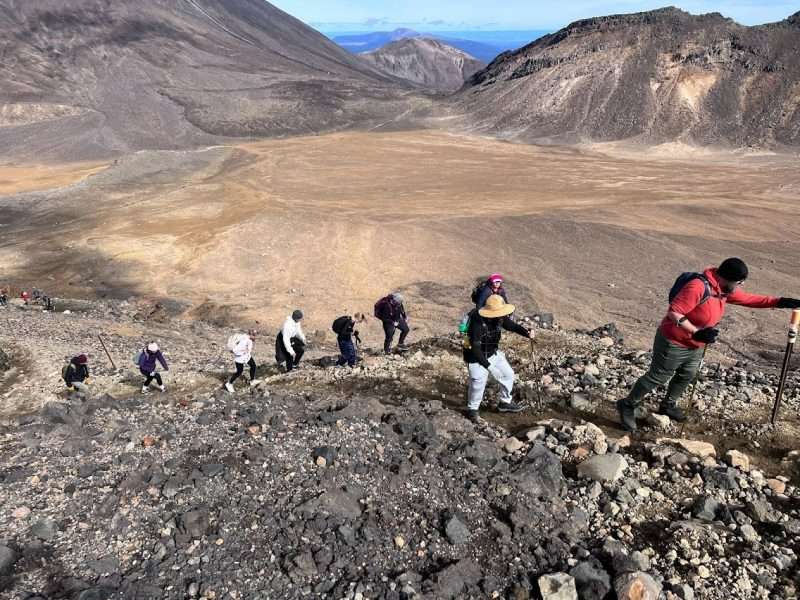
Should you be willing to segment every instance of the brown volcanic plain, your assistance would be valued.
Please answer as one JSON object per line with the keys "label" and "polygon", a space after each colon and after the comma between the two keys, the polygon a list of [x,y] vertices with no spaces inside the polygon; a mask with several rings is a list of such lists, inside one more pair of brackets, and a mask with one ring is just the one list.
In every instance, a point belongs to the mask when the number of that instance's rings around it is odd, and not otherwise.
{"label": "brown volcanic plain", "polygon": [[[540,147],[431,131],[388,132],[352,132],[214,147],[196,151],[138,152],[86,178],[87,164],[75,165],[72,185],[5,196],[0,204],[0,256],[6,281],[37,284],[62,295],[139,295],[175,301],[191,316],[277,325],[289,308],[301,307],[308,313],[308,328],[326,330],[330,321],[344,310],[369,310],[376,297],[394,288],[406,292],[416,336],[450,333],[467,303],[474,277],[499,269],[508,276],[511,296],[528,315],[536,310],[552,311],[563,325],[589,327],[616,320],[637,344],[646,345],[665,307],[665,294],[677,272],[699,268],[732,254],[744,257],[753,267],[748,289],[797,296],[800,292],[799,250],[794,225],[800,215],[800,174],[791,155],[720,154],[672,147],[669,152],[643,151],[635,156],[611,149]],[[731,309],[722,328],[727,331],[720,349],[735,358],[743,353],[774,357],[783,342],[786,312]],[[24,171],[4,170],[3,189],[32,187]],[[64,178],[70,166],[60,165],[53,172]]]}

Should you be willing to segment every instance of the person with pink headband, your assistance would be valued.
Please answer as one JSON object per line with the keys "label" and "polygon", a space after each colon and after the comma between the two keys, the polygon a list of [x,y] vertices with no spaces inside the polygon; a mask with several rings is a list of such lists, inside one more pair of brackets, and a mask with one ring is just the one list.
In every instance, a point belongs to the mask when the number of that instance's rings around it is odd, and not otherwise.
{"label": "person with pink headband", "polygon": [[488,277],[486,281],[480,283],[477,288],[473,291],[472,299],[475,304],[477,309],[481,309],[485,306],[486,302],[491,295],[500,295],[508,304],[508,299],[507,294],[503,286],[503,276],[499,273],[493,273]]}

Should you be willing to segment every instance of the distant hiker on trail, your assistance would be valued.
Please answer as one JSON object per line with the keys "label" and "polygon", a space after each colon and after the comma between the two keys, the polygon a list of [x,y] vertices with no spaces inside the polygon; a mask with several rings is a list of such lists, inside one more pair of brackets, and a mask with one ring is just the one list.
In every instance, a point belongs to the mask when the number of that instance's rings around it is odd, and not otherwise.
{"label": "distant hiker on trail", "polygon": [[168,371],[169,368],[163,355],[157,343],[151,341],[143,350],[139,352],[137,361],[141,374],[146,378],[142,388],[142,393],[147,393],[154,378],[161,392],[165,392],[166,390],[160,374],[156,370],[156,362],[160,363],[164,371]]}
{"label": "distant hiker on trail", "polygon": [[353,342],[353,337],[360,346],[361,341],[359,333],[355,328],[357,324],[366,322],[366,316],[361,313],[355,313],[352,317],[348,315],[339,317],[333,322],[332,327],[333,331],[337,334],[337,341],[340,352],[340,356],[337,362],[337,366],[342,366],[347,365],[354,368],[358,360],[356,348]]}
{"label": "distant hiker on trail", "polygon": [[399,293],[393,293],[382,298],[375,304],[374,311],[375,317],[382,321],[385,336],[384,347],[384,354],[391,354],[391,347],[396,329],[399,329],[401,333],[398,341],[397,350],[402,351],[407,349],[405,342],[410,330],[407,322],[408,318],[405,309],[403,296]]}
{"label": "distant hiker on trail", "polygon": [[4,290],[0,290],[0,306],[7,306],[8,297],[6,291]]}
{"label": "distant hiker on trail", "polygon": [[276,362],[280,365],[284,363],[286,372],[289,372],[298,367],[304,353],[307,341],[300,324],[304,316],[301,310],[295,310],[285,321],[283,326],[276,339]]}
{"label": "distant hiker on trail", "polygon": [[89,382],[89,376],[88,359],[85,354],[74,356],[62,370],[62,377],[69,391],[77,391],[88,395],[89,390],[88,386]]}
{"label": "distant hiker on trail", "polygon": [[506,291],[503,285],[504,280],[502,275],[497,272],[489,276],[487,280],[482,282],[473,290],[471,298],[477,309],[483,308],[490,295],[500,295],[508,304],[508,299]]}
{"label": "distant hiker on trail", "polygon": [[668,384],[666,397],[660,404],[658,412],[680,422],[687,420],[677,402],[697,375],[707,345],[716,342],[719,332],[717,328],[724,314],[727,303],[753,308],[800,308],[800,299],[780,298],[746,293],[739,286],[748,278],[748,268],[740,258],[728,258],[717,268],[709,267],[702,273],[684,273],[678,277],[669,293],[669,308],[655,335],[652,361],[648,372],[638,380],[629,394],[616,403],[624,429],[632,432],[637,430],[635,411],[645,396],[659,386]]}
{"label": "distant hiker on trail", "polygon": [[257,336],[257,331],[251,328],[246,334],[242,333],[237,333],[230,336],[227,343],[227,347],[233,354],[236,371],[224,385],[225,389],[230,393],[235,393],[234,383],[243,373],[245,364],[249,366],[250,386],[253,387],[260,382],[255,378],[256,372],[256,363],[252,356],[254,342]]}
{"label": "distant hiker on trail", "polygon": [[511,319],[510,315],[515,311],[515,306],[507,303],[500,295],[490,295],[484,307],[471,311],[464,341],[463,357],[468,367],[470,381],[468,390],[467,417],[473,421],[477,421],[489,374],[500,384],[501,390],[498,411],[514,413],[522,411],[523,407],[512,402],[512,392],[515,375],[504,354],[498,350],[503,329],[533,339],[535,331],[526,329]]}

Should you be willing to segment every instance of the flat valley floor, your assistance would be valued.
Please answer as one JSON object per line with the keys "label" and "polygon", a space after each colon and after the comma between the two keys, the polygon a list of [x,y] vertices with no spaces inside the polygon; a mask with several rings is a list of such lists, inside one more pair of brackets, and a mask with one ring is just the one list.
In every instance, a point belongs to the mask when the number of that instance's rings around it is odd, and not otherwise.
{"label": "flat valley floor", "polygon": [[[611,146],[575,147],[530,146],[434,131],[358,132],[251,142],[186,151],[144,151],[103,164],[0,165],[0,259],[3,280],[40,287],[58,296],[144,296],[164,301],[191,316],[276,328],[291,309],[300,307],[308,314],[306,328],[324,330],[344,311],[370,311],[376,298],[396,288],[406,294],[416,337],[451,333],[468,305],[474,279],[497,270],[507,275],[509,294],[523,315],[551,311],[565,327],[594,327],[614,320],[634,346],[647,347],[666,306],[666,293],[678,272],[701,269],[728,256],[741,256],[752,266],[747,290],[800,297],[800,248],[796,234],[800,208],[800,170],[794,155],[715,153],[674,146],[652,149]],[[729,358],[754,357],[774,363],[782,351],[788,319],[787,311],[757,311],[733,307],[725,320],[719,350]],[[372,322],[368,334],[378,339],[380,326]]]}

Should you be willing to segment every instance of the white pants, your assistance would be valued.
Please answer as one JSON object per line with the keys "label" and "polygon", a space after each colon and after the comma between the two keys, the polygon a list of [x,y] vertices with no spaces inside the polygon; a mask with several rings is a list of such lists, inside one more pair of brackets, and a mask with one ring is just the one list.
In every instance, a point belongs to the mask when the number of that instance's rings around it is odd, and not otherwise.
{"label": "white pants", "polygon": [[[498,351],[489,360],[493,378],[499,383],[501,388],[499,402],[504,403],[510,403],[512,399],[512,392],[515,375],[504,354]],[[482,402],[490,371],[478,363],[468,363],[468,370],[470,379],[467,406],[469,410],[478,410]]]}

